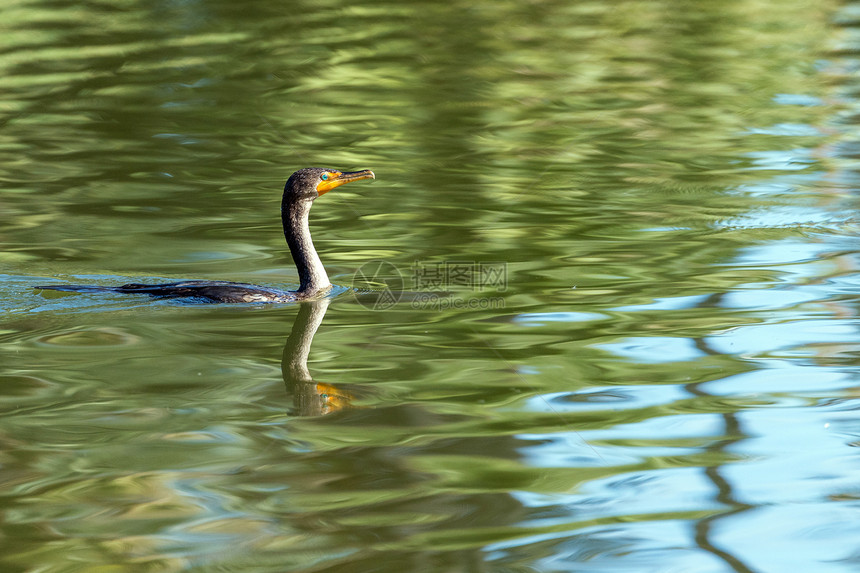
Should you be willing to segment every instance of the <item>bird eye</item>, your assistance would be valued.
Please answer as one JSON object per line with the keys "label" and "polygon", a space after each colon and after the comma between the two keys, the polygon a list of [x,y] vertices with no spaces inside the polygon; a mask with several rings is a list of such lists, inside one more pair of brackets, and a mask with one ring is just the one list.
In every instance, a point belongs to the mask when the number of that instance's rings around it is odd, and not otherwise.
{"label": "bird eye", "polygon": [[321,179],[325,181],[326,180],[327,180],[329,176],[328,173],[324,173],[321,175]]}

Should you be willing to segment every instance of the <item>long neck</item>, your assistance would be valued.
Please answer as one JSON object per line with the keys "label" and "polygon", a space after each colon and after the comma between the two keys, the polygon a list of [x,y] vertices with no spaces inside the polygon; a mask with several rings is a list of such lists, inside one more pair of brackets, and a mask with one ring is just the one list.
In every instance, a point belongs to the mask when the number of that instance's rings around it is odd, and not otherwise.
{"label": "long neck", "polygon": [[308,200],[289,202],[285,200],[282,204],[282,220],[286,239],[300,278],[300,286],[297,293],[303,297],[309,297],[331,286],[326,272],[313,244],[309,228],[308,218],[312,202]]}

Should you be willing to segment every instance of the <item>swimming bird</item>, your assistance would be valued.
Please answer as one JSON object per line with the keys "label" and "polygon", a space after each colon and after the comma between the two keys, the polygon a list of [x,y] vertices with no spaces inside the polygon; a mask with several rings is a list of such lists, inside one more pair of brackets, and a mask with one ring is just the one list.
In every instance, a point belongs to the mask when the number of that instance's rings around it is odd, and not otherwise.
{"label": "swimming bird", "polygon": [[134,283],[117,286],[77,285],[42,285],[33,288],[61,291],[80,292],[105,292],[131,294],[147,294],[155,297],[174,298],[196,298],[218,303],[291,302],[318,298],[330,290],[332,286],[320,258],[313,245],[308,223],[309,213],[314,200],[325,193],[343,184],[363,179],[374,179],[376,175],[370,170],[348,172],[323,168],[304,168],[293,173],[285,184],[281,207],[281,215],[286,241],[297,269],[300,281],[298,290],[286,291],[250,284],[221,281],[193,280],[159,284],[142,284]]}

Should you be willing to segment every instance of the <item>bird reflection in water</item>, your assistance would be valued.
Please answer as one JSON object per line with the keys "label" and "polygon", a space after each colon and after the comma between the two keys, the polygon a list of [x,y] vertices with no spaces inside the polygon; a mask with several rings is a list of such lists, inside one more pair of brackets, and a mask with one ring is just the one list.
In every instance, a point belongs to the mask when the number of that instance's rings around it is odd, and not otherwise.
{"label": "bird reflection in water", "polygon": [[323,320],[331,298],[324,298],[300,303],[299,310],[283,350],[281,366],[283,379],[288,393],[293,394],[296,414],[303,416],[316,416],[328,414],[350,407],[350,402],[353,396],[331,384],[314,381],[307,366],[307,362],[314,336]]}

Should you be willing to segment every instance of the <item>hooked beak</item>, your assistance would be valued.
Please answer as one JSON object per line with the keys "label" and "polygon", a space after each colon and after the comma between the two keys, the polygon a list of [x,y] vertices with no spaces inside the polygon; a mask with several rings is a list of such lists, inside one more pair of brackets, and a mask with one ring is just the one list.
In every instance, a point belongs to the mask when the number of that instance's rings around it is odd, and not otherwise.
{"label": "hooked beak", "polygon": [[321,195],[339,186],[353,181],[370,178],[375,180],[375,174],[370,170],[363,170],[352,172],[343,172],[333,171],[327,173],[328,179],[322,181],[318,184],[316,189],[319,195]]}

